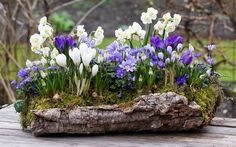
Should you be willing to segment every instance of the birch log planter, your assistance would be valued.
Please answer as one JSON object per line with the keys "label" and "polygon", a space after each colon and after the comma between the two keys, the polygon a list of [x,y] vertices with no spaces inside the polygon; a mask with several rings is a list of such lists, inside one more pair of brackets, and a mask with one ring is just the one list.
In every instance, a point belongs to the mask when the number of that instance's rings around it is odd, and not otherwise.
{"label": "birch log planter", "polygon": [[213,118],[214,110],[208,111],[208,119],[206,120],[200,106],[196,102],[192,101],[191,102],[184,96],[171,92],[165,93],[157,93],[139,96],[126,105],[104,105],[98,106],[76,107],[69,109],[61,109],[57,108],[41,110],[32,110],[34,118],[31,124],[31,132],[36,136],[40,136],[50,134],[98,134],[116,132],[125,132],[154,131],[180,131],[194,129],[201,127],[210,123],[211,119]]}

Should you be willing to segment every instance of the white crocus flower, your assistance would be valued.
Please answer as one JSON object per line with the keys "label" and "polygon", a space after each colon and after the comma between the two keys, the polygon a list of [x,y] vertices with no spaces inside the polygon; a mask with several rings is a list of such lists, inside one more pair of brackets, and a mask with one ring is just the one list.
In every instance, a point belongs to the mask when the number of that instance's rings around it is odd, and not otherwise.
{"label": "white crocus flower", "polygon": [[175,31],[175,24],[173,22],[169,22],[166,27],[165,29],[167,33],[168,32],[169,33]]}
{"label": "white crocus flower", "polygon": [[87,37],[88,35],[84,28],[84,25],[78,25],[76,30],[77,34],[77,36],[81,38],[82,37]]}
{"label": "white crocus flower", "polygon": [[56,61],[59,66],[66,67],[67,64],[66,61],[67,60],[65,55],[64,54],[61,54],[57,55],[55,59],[56,59]]}
{"label": "white crocus flower", "polygon": [[92,76],[95,76],[97,74],[98,70],[98,68],[99,68],[97,64],[95,64],[94,66],[93,64],[92,71]]}
{"label": "white crocus flower", "polygon": [[164,30],[165,26],[165,24],[163,22],[159,21],[154,25],[154,29],[157,30]]}
{"label": "white crocus flower", "polygon": [[35,48],[39,48],[44,42],[44,41],[43,37],[39,34],[36,33],[34,34],[30,37],[30,43],[33,49],[34,48],[35,50]]}
{"label": "white crocus flower", "polygon": [[34,65],[33,64],[30,60],[27,59],[26,64],[27,67],[30,68]]}
{"label": "white crocus flower", "polygon": [[167,22],[171,19],[171,15],[170,12],[168,12],[164,14],[163,17],[164,21]]}
{"label": "white crocus flower", "polygon": [[44,66],[47,62],[47,61],[43,56],[41,59],[41,64]]}
{"label": "white crocus flower", "polygon": [[82,61],[85,67],[88,67],[92,59],[92,54],[90,53],[83,53],[81,57],[82,57]]}
{"label": "white crocus flower", "polygon": [[79,65],[81,61],[80,54],[80,50],[78,48],[74,48],[69,50],[69,55],[72,60],[73,61],[75,65]]}
{"label": "white crocus flower", "polygon": [[189,45],[189,49],[192,53],[194,51],[194,47],[190,44]]}
{"label": "white crocus flower", "polygon": [[181,15],[177,14],[174,14],[173,21],[173,22],[176,26],[179,25],[179,24],[181,20]]}
{"label": "white crocus flower", "polygon": [[143,12],[141,15],[141,20],[143,24],[151,24],[152,23],[152,19],[147,13]]}
{"label": "white crocus flower", "polygon": [[88,51],[88,47],[86,43],[81,43],[79,47],[81,54],[86,53]]}
{"label": "white crocus flower", "polygon": [[54,48],[51,53],[50,57],[53,59],[59,54],[59,51],[55,48]]}
{"label": "white crocus flower", "polygon": [[82,76],[83,70],[83,66],[84,68],[83,63],[81,63],[79,67],[79,71]]}
{"label": "white crocus flower", "polygon": [[158,11],[155,9],[151,7],[147,9],[147,13],[152,20],[155,20],[157,17]]}

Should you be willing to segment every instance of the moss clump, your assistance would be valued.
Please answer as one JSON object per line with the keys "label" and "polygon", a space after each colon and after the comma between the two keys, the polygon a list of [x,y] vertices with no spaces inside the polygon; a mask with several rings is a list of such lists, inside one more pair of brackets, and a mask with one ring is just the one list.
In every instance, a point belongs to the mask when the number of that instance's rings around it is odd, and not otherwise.
{"label": "moss clump", "polygon": [[132,104],[132,100],[139,95],[158,92],[160,93],[172,91],[185,96],[191,101],[195,101],[201,108],[205,122],[208,122],[210,117],[214,111],[218,102],[220,97],[222,97],[221,90],[218,85],[212,84],[205,88],[196,88],[184,86],[180,87],[167,85],[167,86],[160,87],[154,86],[156,88],[148,89],[144,89],[138,92],[136,91],[124,91],[121,93],[113,92],[108,90],[103,92],[103,96],[94,94],[92,94],[86,98],[78,97],[74,95],[65,93],[61,93],[57,98],[36,97],[30,99],[26,111],[25,115],[21,114],[21,119],[26,121],[22,121],[27,123],[21,126],[30,126],[30,124],[34,118],[30,110],[41,110],[53,108],[71,108],[77,106],[88,106],[105,105],[120,104],[120,109],[124,109]]}

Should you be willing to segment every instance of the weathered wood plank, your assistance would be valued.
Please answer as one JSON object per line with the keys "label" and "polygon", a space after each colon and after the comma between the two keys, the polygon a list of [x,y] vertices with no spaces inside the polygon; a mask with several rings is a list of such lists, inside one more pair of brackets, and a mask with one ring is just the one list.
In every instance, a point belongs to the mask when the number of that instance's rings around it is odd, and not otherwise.
{"label": "weathered wood plank", "polygon": [[215,117],[212,122],[211,125],[214,126],[230,127],[235,127],[236,129],[236,119],[230,118],[223,118]]}
{"label": "weathered wood plank", "polygon": [[210,126],[194,131],[190,132],[174,133],[157,133],[139,134],[135,133],[125,134],[116,134],[85,136],[87,135],[68,136],[44,137],[36,138],[32,136],[29,132],[23,132],[20,127],[18,119],[19,119],[19,115],[15,112],[13,106],[6,107],[8,108],[0,110],[0,147],[10,146],[27,147],[35,146],[33,147],[44,146],[60,147],[79,146],[101,146],[105,147],[116,146],[121,146],[125,147],[132,146],[166,146],[170,147],[187,146],[199,146],[203,147],[207,146],[222,147],[220,146],[234,147],[236,143],[236,119],[214,118],[212,122],[212,126]]}

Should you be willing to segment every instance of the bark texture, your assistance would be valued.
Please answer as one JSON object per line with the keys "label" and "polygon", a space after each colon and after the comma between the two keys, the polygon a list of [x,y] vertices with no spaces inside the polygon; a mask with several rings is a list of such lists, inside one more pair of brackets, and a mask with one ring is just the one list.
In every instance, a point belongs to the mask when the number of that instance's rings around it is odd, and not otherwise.
{"label": "bark texture", "polygon": [[158,93],[140,96],[136,98],[128,105],[108,105],[98,106],[80,107],[76,107],[72,109],[56,109],[40,110],[32,110],[35,118],[31,125],[31,129],[32,133],[36,136],[40,136],[48,134],[62,133],[71,134],[92,134],[114,132],[127,132],[150,131],[179,131],[193,129],[197,128],[204,125],[204,121],[201,110],[199,105],[194,102],[188,102],[188,99],[185,97],[172,92],[166,93]]}

